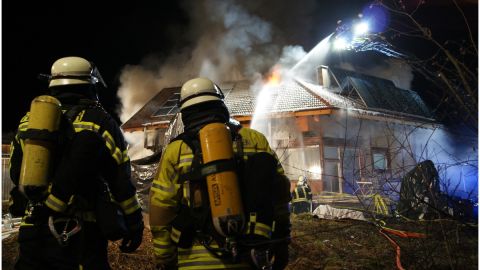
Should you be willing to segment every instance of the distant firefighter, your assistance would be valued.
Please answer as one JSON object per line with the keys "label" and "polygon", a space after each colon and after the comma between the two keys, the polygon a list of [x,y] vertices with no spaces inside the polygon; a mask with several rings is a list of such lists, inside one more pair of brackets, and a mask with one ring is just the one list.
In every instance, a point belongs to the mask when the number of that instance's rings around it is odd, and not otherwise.
{"label": "distant firefighter", "polygon": [[297,184],[296,187],[292,193],[292,211],[294,214],[307,213],[311,213],[312,211],[312,195],[310,186],[308,185],[307,180],[305,176],[300,176]]}

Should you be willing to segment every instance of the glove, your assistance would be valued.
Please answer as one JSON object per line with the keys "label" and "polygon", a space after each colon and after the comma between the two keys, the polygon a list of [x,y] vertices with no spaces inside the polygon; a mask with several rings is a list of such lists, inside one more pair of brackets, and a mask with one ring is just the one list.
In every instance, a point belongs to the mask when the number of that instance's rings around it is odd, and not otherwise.
{"label": "glove", "polygon": [[123,238],[120,248],[121,252],[130,253],[136,250],[140,245],[142,241],[143,235],[144,226],[142,213],[140,209],[129,215],[125,216],[125,218],[128,230],[128,234]]}

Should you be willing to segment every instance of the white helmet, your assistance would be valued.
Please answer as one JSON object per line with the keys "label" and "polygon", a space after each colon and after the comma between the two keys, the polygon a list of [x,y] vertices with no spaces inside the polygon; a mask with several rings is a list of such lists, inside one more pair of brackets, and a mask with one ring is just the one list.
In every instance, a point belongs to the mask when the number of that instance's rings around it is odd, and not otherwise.
{"label": "white helmet", "polygon": [[100,83],[106,87],[106,85],[98,70],[94,64],[83,58],[79,57],[65,57],[59,59],[54,62],[51,68],[51,75],[45,76],[50,80],[49,87],[65,85],[88,84],[95,84]]}
{"label": "white helmet", "polygon": [[188,81],[184,83],[181,89],[180,96],[179,104],[180,110],[182,110],[193,105],[194,105],[209,101],[218,100],[223,101],[224,96],[220,88],[214,83],[210,80],[206,78],[196,78]]}
{"label": "white helmet", "polygon": [[298,181],[298,185],[302,185],[306,184],[307,178],[304,176],[299,176]]}

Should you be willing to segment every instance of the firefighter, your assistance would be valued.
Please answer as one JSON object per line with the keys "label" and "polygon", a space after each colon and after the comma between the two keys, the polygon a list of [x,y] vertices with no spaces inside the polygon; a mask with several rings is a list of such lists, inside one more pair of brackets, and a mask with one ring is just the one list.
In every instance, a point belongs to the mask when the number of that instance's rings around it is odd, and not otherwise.
{"label": "firefighter", "polygon": [[292,211],[294,214],[307,213],[312,213],[312,196],[311,189],[307,182],[307,178],[304,176],[300,176],[298,180],[297,184],[292,194]]}
{"label": "firefighter", "polygon": [[[150,226],[153,237],[154,250],[157,269],[250,269],[263,265],[275,269],[283,269],[288,263],[288,246],[290,233],[289,206],[290,196],[289,183],[277,158],[263,135],[257,131],[242,126],[230,118],[221,89],[208,78],[195,78],[184,83],[181,89],[179,105],[185,132],[169,143],[163,155],[151,189],[150,204]],[[267,252],[261,249],[249,250],[257,264],[253,263],[243,255],[242,248],[226,250],[223,240],[233,231],[240,234],[251,229],[251,240],[259,238],[267,240],[278,240]],[[209,164],[205,157],[225,152],[236,155],[248,167],[255,162],[273,173],[255,178],[255,174],[262,174],[261,169],[246,171],[243,178],[233,173],[230,165],[217,160]],[[211,171],[205,179],[199,180],[193,175],[205,171]],[[227,217],[217,213],[225,209],[232,214]],[[268,214],[275,221],[274,230],[268,222]],[[234,241],[235,236],[229,238],[230,247],[240,244]],[[271,175],[278,177],[275,184],[270,184]],[[267,207],[272,205],[272,201],[262,202],[264,198],[274,201],[272,210]],[[243,215],[242,209],[250,209],[250,213]],[[202,186],[208,185],[208,196]],[[223,226],[222,222],[228,220],[229,226]],[[241,254],[233,259],[232,252]],[[242,219],[245,223],[240,232]],[[202,169],[198,169],[199,163],[203,165]],[[239,195],[243,199],[237,200]],[[267,206],[262,208],[257,205]]]}
{"label": "firefighter", "polygon": [[[10,157],[11,164],[10,173],[16,191],[11,194],[23,195],[28,201],[19,231],[19,257],[14,269],[110,269],[107,256],[108,231],[120,228],[115,238],[123,238],[120,249],[125,252],[131,252],[137,249],[142,240],[144,225],[140,206],[136,196],[136,191],[131,181],[130,163],[123,135],[116,122],[102,107],[97,96],[97,88],[106,87],[100,74],[94,64],[81,57],[63,57],[53,63],[50,75],[41,75],[49,81],[49,95],[37,97],[32,104],[31,111],[21,119],[17,134],[12,144]],[[48,122],[50,115],[47,109],[34,109],[34,106],[48,106],[54,110],[56,105],[61,107],[60,120],[57,132],[47,132],[39,127],[32,128],[37,119],[43,119]],[[47,179],[35,180],[35,174],[39,174],[39,168],[29,163],[27,156],[35,156],[45,164],[49,164]],[[47,155],[31,153],[31,145],[46,146]],[[113,201],[117,202],[113,211],[122,210],[123,215],[115,215],[108,206]],[[110,224],[100,225],[100,220],[106,221],[106,217],[119,217],[119,220],[107,220]]]}

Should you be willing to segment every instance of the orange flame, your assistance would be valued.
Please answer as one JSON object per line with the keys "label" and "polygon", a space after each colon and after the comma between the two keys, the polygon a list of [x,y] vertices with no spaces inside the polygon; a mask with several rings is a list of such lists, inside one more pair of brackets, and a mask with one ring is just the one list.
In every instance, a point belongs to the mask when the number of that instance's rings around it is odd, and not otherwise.
{"label": "orange flame", "polygon": [[279,68],[278,67],[274,67],[271,72],[269,76],[267,78],[267,85],[276,85],[280,84],[281,79],[280,72]]}

